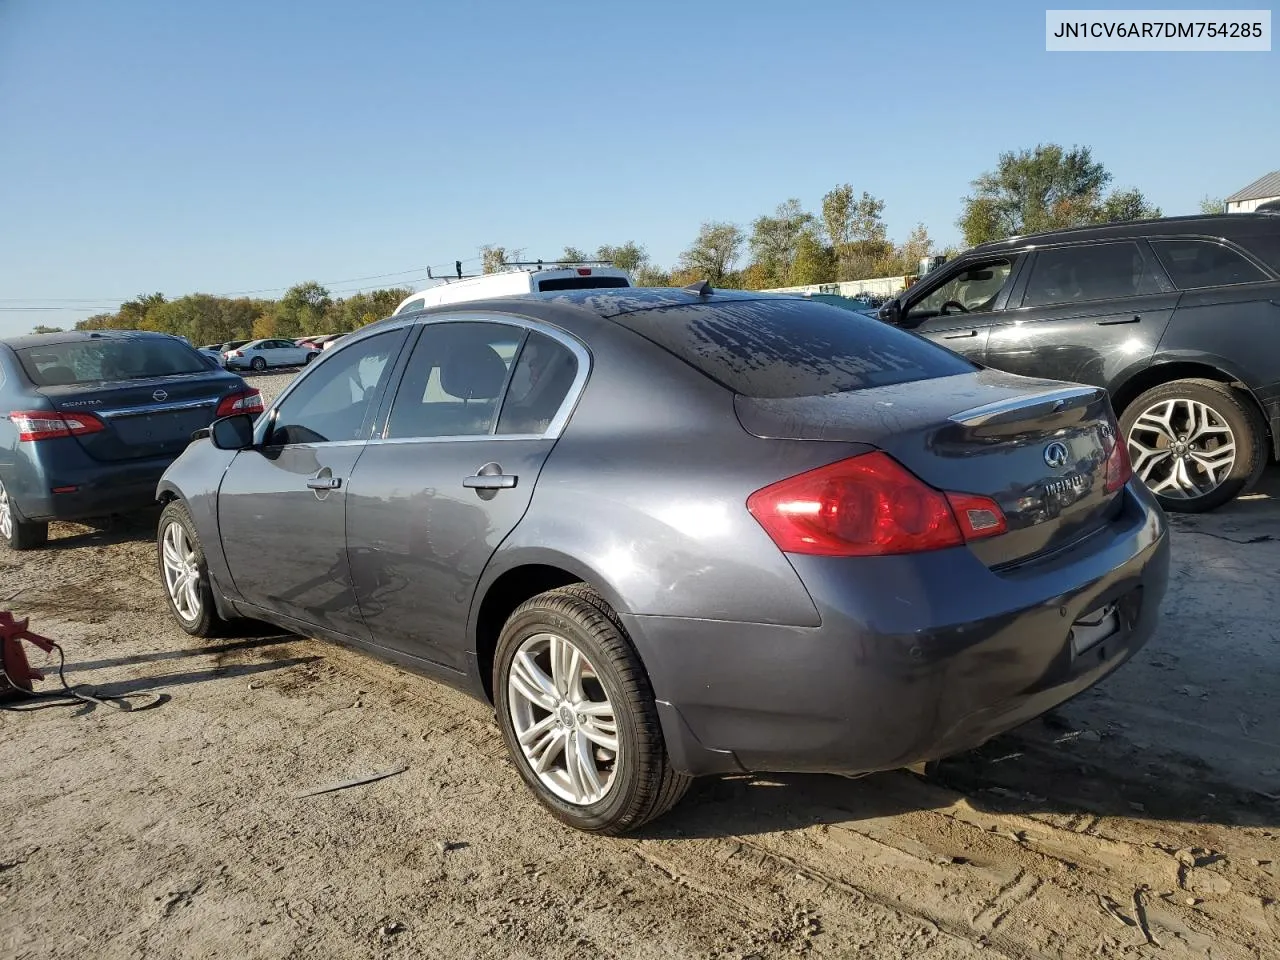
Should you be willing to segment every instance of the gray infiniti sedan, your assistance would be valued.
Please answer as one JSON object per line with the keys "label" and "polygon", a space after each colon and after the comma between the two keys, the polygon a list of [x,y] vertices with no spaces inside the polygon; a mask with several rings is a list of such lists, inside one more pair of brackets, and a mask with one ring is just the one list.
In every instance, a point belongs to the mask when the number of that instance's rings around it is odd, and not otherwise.
{"label": "gray infiniti sedan", "polygon": [[232,617],[257,618],[300,633],[354,645],[447,682],[491,703],[516,767],[537,798],[560,820],[583,830],[621,834],[669,810],[695,776],[763,771],[860,774],[960,753],[1077,695],[1123,664],[1153,633],[1170,561],[1166,520],[1149,492],[1134,481],[1103,390],[998,373],[872,318],[796,298],[712,290],[702,284],[681,290],[578,291],[443,306],[382,320],[348,337],[305,370],[261,417],[228,416],[201,433],[159,482],[158,564],[173,614],[186,632],[206,637]]}

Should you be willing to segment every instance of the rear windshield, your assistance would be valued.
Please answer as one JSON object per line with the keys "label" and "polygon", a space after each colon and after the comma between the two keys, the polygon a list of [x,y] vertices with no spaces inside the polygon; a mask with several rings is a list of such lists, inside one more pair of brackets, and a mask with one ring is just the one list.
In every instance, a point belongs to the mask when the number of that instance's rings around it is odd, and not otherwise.
{"label": "rear windshield", "polygon": [[643,311],[619,316],[617,321],[674,354],[716,382],[738,394],[754,398],[780,398],[831,394],[969,373],[978,368],[952,352],[865,315],[818,303],[793,300],[731,302]]}
{"label": "rear windshield", "polygon": [[176,340],[140,338],[134,339],[89,340],[23,348],[16,351],[27,376],[39,387],[148,378],[210,371],[209,364],[192,348]]}
{"label": "rear windshield", "polygon": [[589,277],[575,276],[576,277],[556,278],[540,281],[538,285],[539,292],[546,292],[585,289],[630,287],[627,278],[612,276]]}

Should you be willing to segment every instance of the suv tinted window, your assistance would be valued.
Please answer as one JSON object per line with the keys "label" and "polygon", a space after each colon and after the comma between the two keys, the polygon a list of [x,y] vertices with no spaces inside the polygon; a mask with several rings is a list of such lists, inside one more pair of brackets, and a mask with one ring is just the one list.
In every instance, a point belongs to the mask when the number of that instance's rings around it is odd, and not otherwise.
{"label": "suv tinted window", "polygon": [[158,338],[110,339],[78,341],[29,347],[15,351],[24,370],[33,383],[38,387],[136,379],[208,372],[210,366],[190,347],[176,339]]}
{"label": "suv tinted window", "polygon": [[530,332],[517,360],[496,429],[496,434],[541,434],[546,431],[562,405],[575,378],[578,367],[577,359],[567,347],[540,333]]}
{"label": "suv tinted window", "polygon": [[268,443],[272,446],[362,439],[362,427],[403,337],[402,331],[396,330],[375,336],[337,352],[330,352],[277,407]]}
{"label": "suv tinted window", "polygon": [[1118,242],[1040,250],[1036,255],[1023,300],[1023,307],[1132,297],[1153,289],[1147,273],[1145,260],[1135,242]]}
{"label": "suv tinted window", "polygon": [[1151,240],[1151,244],[1176,286],[1183,289],[1256,282],[1268,279],[1260,269],[1236,252],[1220,244],[1201,240]]}
{"label": "suv tinted window", "polygon": [[1009,280],[1014,262],[1013,258],[998,258],[972,264],[947,280],[939,287],[918,300],[911,302],[906,314],[906,319],[917,322],[946,313],[985,312],[993,309],[997,296]]}
{"label": "suv tinted window", "polygon": [[755,399],[821,395],[969,373],[977,367],[948,350],[874,319],[844,309],[798,300],[781,299],[769,301],[744,301],[639,311],[617,317],[616,321],[668,350],[713,380],[736,393]]}
{"label": "suv tinted window", "polygon": [[1253,255],[1276,271],[1280,272],[1280,217],[1278,217],[1277,230],[1273,234],[1252,236],[1239,238],[1237,242],[1248,248]]}
{"label": "suv tinted window", "polygon": [[489,322],[451,322],[426,324],[413,351],[391,409],[385,436],[397,438],[490,435],[507,380],[510,367],[524,337],[523,328]]}
{"label": "suv tinted window", "polygon": [[612,276],[596,277],[581,277],[557,278],[540,281],[538,285],[539,292],[545,292],[584,289],[629,287],[629,283],[625,278]]}

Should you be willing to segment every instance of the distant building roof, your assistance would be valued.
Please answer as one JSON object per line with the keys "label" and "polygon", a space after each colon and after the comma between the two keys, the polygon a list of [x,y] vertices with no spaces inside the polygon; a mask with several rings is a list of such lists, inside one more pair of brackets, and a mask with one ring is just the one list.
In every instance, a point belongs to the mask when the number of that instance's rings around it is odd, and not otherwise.
{"label": "distant building roof", "polygon": [[1280,170],[1276,170],[1264,176],[1237,192],[1226,198],[1226,202],[1239,202],[1262,198],[1268,198],[1280,196]]}

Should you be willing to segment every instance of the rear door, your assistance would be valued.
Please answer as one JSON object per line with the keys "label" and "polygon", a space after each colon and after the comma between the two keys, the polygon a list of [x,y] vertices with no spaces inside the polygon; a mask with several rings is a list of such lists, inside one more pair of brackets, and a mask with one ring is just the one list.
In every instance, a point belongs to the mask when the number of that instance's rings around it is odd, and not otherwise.
{"label": "rear door", "polygon": [[1006,310],[988,338],[986,361],[991,367],[1023,375],[1084,383],[1109,388],[1149,362],[1178,303],[1178,294],[1142,241],[1130,240],[1043,248],[1035,252],[1027,270],[1027,281],[1014,296],[1016,309]]}
{"label": "rear door", "polygon": [[353,592],[346,548],[346,514],[349,483],[371,429],[373,418],[407,333],[401,328],[372,336],[329,355],[325,361],[308,370],[257,427],[261,446],[238,453],[223,478],[218,497],[219,529],[224,550],[236,588],[244,599],[262,609],[307,624],[319,625],[361,639],[367,638]]}
{"label": "rear door", "polygon": [[586,350],[564,335],[511,318],[491,320],[447,320],[423,325],[378,437],[370,442],[353,475],[348,502],[348,541],[356,593],[374,642],[395,651],[460,670],[464,669],[465,627],[477,581],[495,550],[526,513],[538,475],[588,371]]}
{"label": "rear door", "polygon": [[976,362],[982,362],[985,355],[989,330],[999,318],[1016,278],[1021,257],[1016,253],[1003,253],[998,255],[964,261],[926,280],[902,296],[901,325]]}

